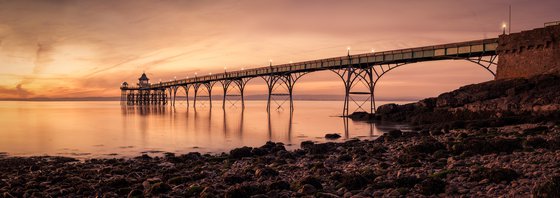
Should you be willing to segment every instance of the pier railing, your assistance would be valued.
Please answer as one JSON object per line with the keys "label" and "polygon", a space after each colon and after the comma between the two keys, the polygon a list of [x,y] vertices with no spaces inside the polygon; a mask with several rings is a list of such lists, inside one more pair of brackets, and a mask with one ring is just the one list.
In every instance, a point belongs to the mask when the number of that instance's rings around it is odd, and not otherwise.
{"label": "pier railing", "polygon": [[150,84],[151,89],[163,88],[172,86],[230,79],[244,78],[268,75],[280,73],[293,73],[342,68],[349,66],[393,64],[446,59],[467,58],[472,56],[491,55],[495,55],[498,44],[498,38],[478,40],[473,41],[423,47],[360,54],[322,59],[293,63],[241,70],[201,76]]}

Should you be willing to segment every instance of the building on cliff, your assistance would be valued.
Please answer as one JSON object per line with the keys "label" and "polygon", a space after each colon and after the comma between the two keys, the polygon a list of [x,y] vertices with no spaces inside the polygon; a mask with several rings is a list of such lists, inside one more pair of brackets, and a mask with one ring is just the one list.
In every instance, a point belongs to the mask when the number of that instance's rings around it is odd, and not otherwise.
{"label": "building on cliff", "polygon": [[499,56],[496,79],[514,78],[521,77],[528,77],[540,74],[551,73],[560,73],[560,22],[553,22],[551,23],[546,23],[545,27],[516,33],[500,35],[498,40],[498,44],[497,52]]}

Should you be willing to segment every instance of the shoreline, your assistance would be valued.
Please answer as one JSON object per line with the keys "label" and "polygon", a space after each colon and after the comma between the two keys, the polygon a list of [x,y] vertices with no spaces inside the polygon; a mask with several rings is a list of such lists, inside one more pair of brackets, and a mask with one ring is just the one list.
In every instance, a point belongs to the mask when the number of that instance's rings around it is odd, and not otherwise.
{"label": "shoreline", "polygon": [[228,153],[213,155],[194,152],[182,155],[166,153],[164,157],[152,157],[144,155],[128,159],[91,159],[83,161],[65,157],[0,157],[0,176],[7,179],[0,180],[0,192],[4,197],[41,196],[86,196],[131,197],[154,196],[239,197],[254,195],[260,196],[285,197],[312,195],[319,197],[380,196],[499,196],[527,196],[545,191],[551,176],[560,174],[557,161],[560,161],[560,127],[557,122],[511,125],[500,127],[484,127],[480,129],[459,129],[423,130],[412,132],[391,131],[375,140],[350,140],[340,143],[324,143],[318,144],[308,141],[301,144],[301,149],[287,151],[282,143],[269,143],[257,148],[245,147],[233,149]]}

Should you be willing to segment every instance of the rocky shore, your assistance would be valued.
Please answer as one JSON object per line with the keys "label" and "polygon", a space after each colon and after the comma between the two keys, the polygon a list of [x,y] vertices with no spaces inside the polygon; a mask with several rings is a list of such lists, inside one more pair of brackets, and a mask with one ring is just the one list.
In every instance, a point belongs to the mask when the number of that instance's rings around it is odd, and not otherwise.
{"label": "rocky shore", "polygon": [[384,120],[410,123],[421,127],[470,128],[479,128],[483,126],[501,126],[524,123],[536,123],[546,121],[560,120],[560,74],[547,74],[533,77],[528,79],[524,78],[505,79],[464,86],[456,90],[442,94],[437,97],[424,99],[418,102],[404,105],[388,104],[379,107],[373,120]]}
{"label": "rocky shore", "polygon": [[560,197],[560,125],[551,122],[539,124],[526,124],[501,127],[490,127],[477,130],[462,129],[444,130],[423,130],[415,132],[392,131],[373,141],[352,140],[342,143],[323,143],[303,142],[300,149],[287,152],[282,144],[270,142],[258,148],[242,147],[220,155],[203,155],[199,153],[191,153],[177,156],[168,152],[165,157],[150,157],[145,155],[130,159],[92,159],[84,161],[61,157],[0,157],[0,194],[4,197],[138,197],[150,196],[171,197],[290,197],[314,196],[319,197],[358,197],[441,196],[476,197],[519,196]]}
{"label": "rocky shore", "polygon": [[375,117],[365,116],[372,121],[381,120],[410,122],[418,126],[411,132],[391,131],[374,140],[351,140],[341,143],[325,143],[303,142],[300,149],[288,152],[282,143],[269,142],[259,148],[241,147],[219,155],[192,153],[180,155],[166,153],[164,157],[152,157],[145,155],[130,159],[91,159],[83,161],[62,157],[12,157],[0,154],[0,197],[342,197],[560,197],[560,123],[558,119],[560,103],[560,76],[546,75],[528,79],[515,79],[495,81],[467,86],[455,91],[407,105],[387,105],[380,107]]}

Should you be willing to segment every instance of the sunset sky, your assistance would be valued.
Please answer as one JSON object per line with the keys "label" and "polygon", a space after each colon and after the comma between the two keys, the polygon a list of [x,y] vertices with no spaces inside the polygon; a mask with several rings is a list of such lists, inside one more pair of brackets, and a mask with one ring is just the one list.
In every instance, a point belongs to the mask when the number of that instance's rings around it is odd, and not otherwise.
{"label": "sunset sky", "polygon": [[[142,72],[146,72],[153,82],[191,76],[195,73],[222,72],[225,66],[230,70],[268,65],[269,59],[278,64],[345,55],[347,46],[351,46],[351,53],[364,53],[373,50],[379,51],[497,37],[501,32],[501,25],[508,20],[508,5],[512,6],[512,32],[542,27],[545,22],[560,20],[560,0],[530,1],[495,0],[459,1],[440,0],[420,1],[303,1],[299,0],[287,1],[141,1],[134,0],[110,1],[0,0],[0,98],[18,99],[44,97],[51,98],[100,97],[119,97],[119,83],[126,81],[135,83]],[[438,62],[412,64],[395,70],[383,77],[378,86],[378,98],[420,98],[432,96],[469,84],[490,80],[492,76],[476,65],[465,61],[442,61]],[[333,72],[323,71],[306,76],[296,85],[295,94],[343,94],[342,81]],[[248,94],[265,94],[262,80],[256,80],[247,87]]]}

